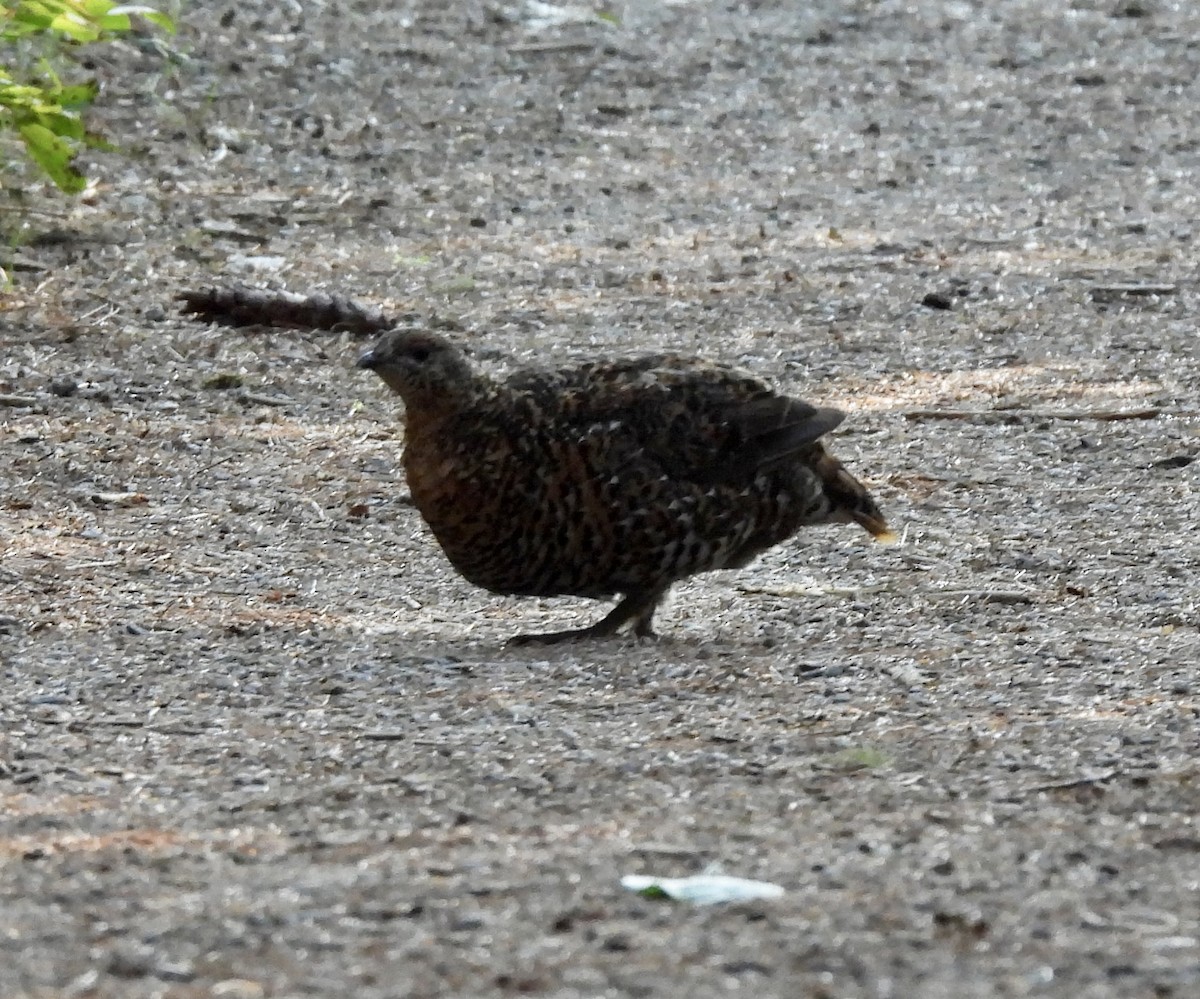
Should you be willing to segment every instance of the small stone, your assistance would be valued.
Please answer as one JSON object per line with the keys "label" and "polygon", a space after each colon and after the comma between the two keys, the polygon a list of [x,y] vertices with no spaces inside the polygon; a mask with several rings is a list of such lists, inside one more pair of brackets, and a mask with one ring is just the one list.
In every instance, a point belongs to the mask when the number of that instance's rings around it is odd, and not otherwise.
{"label": "small stone", "polygon": [[211,989],[211,995],[216,999],[261,999],[265,994],[265,989],[260,983],[245,979],[226,979],[214,984]]}
{"label": "small stone", "polygon": [[1111,15],[1115,18],[1123,18],[1136,19],[1150,16],[1151,8],[1145,0],[1123,0],[1114,9]]}
{"label": "small stone", "polygon": [[152,961],[149,952],[129,947],[123,947],[114,951],[109,957],[106,969],[111,976],[129,979],[147,977],[152,973]]}
{"label": "small stone", "polygon": [[1191,455],[1179,454],[1155,461],[1152,466],[1162,469],[1171,470],[1186,467],[1194,462],[1196,455]]}
{"label": "small stone", "polygon": [[155,968],[155,976],[164,981],[181,982],[191,982],[196,976],[193,966],[187,962],[172,962],[161,964]]}

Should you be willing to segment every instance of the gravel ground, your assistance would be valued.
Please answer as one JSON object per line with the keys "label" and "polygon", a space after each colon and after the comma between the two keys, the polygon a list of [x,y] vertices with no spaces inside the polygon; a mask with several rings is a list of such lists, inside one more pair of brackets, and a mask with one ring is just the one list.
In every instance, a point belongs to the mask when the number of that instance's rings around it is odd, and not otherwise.
{"label": "gravel ground", "polygon": [[[102,182],[79,203],[32,199],[3,263],[17,281],[3,300],[0,384],[0,996],[19,997],[500,996],[1193,997],[1200,993],[1200,620],[1196,606],[1200,361],[1195,332],[1200,9],[1185,0],[680,2],[614,4],[606,16],[532,3],[301,3],[189,5],[171,64],[143,46],[111,47],[93,68],[106,85],[102,122],[127,148],[92,165]],[[904,540],[885,548],[848,529],[813,530],[742,571],[689,580],[660,617],[660,643],[615,640],[554,649],[507,649],[510,634],[595,621],[599,603],[502,599],[469,587],[446,564],[407,498],[399,470],[402,408],[352,362],[364,341],[345,334],[211,329],[175,314],[176,292],[224,280],[343,293],[455,333],[491,366],[664,346],[739,362],[805,397],[851,410],[834,448],[873,488]],[[784,885],[782,899],[690,908],[623,892],[622,874],[685,875],[711,869]]]}

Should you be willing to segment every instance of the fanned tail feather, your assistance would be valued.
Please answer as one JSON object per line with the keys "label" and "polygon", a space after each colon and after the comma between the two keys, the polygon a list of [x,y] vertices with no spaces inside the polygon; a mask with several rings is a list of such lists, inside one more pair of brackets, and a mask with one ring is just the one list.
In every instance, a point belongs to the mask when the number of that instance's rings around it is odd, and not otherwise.
{"label": "fanned tail feather", "polygon": [[177,296],[183,312],[217,323],[234,327],[263,326],[351,332],[357,334],[376,334],[392,328],[396,323],[379,309],[370,308],[345,297],[323,294],[303,295],[289,292],[258,289],[245,286],[225,286],[182,292]]}

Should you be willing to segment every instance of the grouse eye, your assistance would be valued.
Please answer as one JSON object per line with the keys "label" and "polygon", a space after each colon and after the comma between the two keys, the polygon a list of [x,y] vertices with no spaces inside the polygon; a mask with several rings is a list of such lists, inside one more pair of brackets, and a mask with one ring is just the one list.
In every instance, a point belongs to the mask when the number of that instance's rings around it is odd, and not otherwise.
{"label": "grouse eye", "polygon": [[418,363],[423,363],[427,361],[431,355],[431,349],[426,345],[410,347],[409,354],[411,359]]}

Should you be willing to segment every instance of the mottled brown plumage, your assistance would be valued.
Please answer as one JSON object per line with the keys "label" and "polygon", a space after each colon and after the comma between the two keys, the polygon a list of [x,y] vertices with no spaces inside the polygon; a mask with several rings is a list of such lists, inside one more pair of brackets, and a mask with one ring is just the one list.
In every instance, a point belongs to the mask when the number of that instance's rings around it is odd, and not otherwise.
{"label": "mottled brown plumage", "polygon": [[699,572],[741,566],[806,525],[856,521],[878,538],[890,537],[885,520],[866,490],[818,440],[842,421],[845,414],[778,394],[763,382],[734,367],[668,354],[593,361],[569,368],[521,371],[502,381],[477,370],[449,340],[426,332],[392,332],[361,357],[359,365],[374,371],[405,400],[406,416],[405,470],[414,501],[452,564],[472,583],[501,594],[623,597],[611,613],[590,628],[518,638],[546,641],[614,634],[629,623],[636,635],[650,635],[653,611],[673,582]]}

